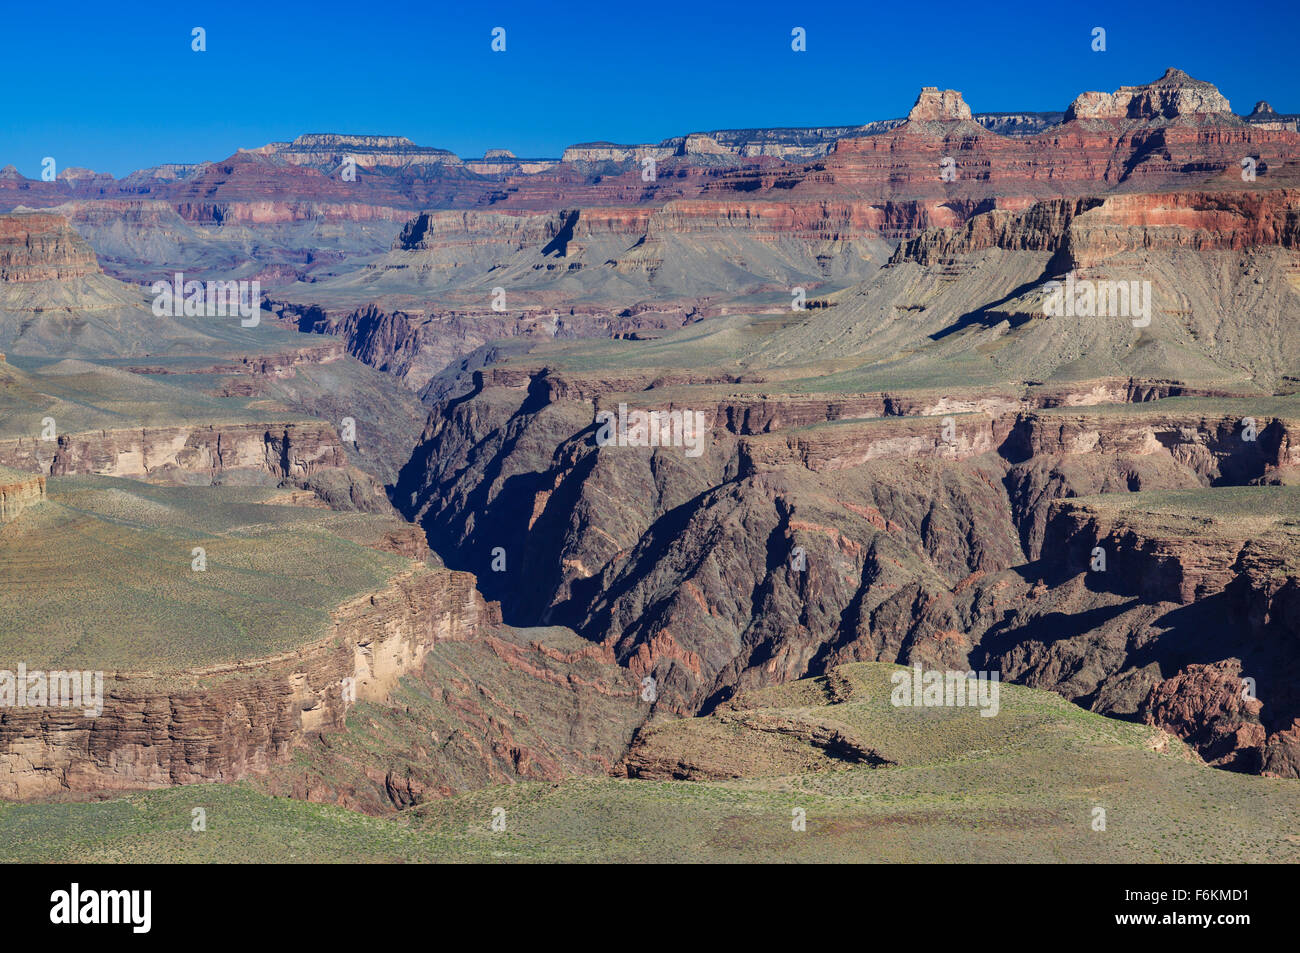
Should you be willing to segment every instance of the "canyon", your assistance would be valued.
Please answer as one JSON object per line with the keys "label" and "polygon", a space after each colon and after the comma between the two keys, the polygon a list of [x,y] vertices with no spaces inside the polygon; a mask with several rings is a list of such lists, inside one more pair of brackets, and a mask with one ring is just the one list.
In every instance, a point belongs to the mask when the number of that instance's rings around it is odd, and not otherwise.
{"label": "canyon", "polygon": [[[1037,706],[1046,692],[1116,728],[1147,755],[1289,783],[1300,777],[1300,694],[1295,692],[1300,494],[1300,132],[1268,107],[1239,117],[1215,86],[1172,68],[1152,83],[1080,95],[1058,112],[974,112],[960,91],[924,86],[906,116],[829,127],[694,131],[649,144],[579,143],[554,158],[520,158],[501,148],[469,159],[401,137],[312,133],[199,164],[157,166],[119,180],[67,168],[54,183],[0,171],[0,562],[10,584],[0,662],[103,668],[107,697],[100,717],[53,709],[0,710],[0,798],[79,801],[184,784],[246,782],[260,794],[403,817],[496,786],[702,782],[889,770],[958,752],[942,730],[920,748],[862,693],[897,665],[994,673]],[[260,325],[154,316],[146,289],[180,270],[198,280],[261,280]],[[1149,322],[1050,313],[1045,290],[1064,279],[1148,283]],[[601,414],[619,408],[700,414],[704,452],[595,439]],[[84,581],[114,627],[75,614],[70,586],[50,568],[75,556],[117,568]],[[190,573],[191,547],[203,547],[209,569]],[[46,603],[70,613],[61,629],[42,612]]]}

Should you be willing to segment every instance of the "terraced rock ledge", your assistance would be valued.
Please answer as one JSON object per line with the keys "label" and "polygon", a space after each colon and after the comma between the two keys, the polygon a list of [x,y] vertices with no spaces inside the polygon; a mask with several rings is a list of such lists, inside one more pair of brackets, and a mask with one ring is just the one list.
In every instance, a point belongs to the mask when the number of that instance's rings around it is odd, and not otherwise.
{"label": "terraced rock ledge", "polygon": [[[426,565],[427,548],[406,543],[410,533],[399,519],[278,505],[272,491],[155,487],[109,479],[53,478],[50,502],[7,523],[0,556],[6,586],[2,654],[7,671],[93,670],[103,673],[102,711],[90,717],[66,707],[0,709],[0,796],[13,799],[89,795],[185,783],[238,780],[282,762],[311,736],[340,727],[353,704],[384,699],[403,675],[418,669],[434,643],[475,639],[500,616],[475,590],[473,576]],[[194,546],[204,549],[205,569],[194,570]],[[47,594],[38,604],[24,595],[35,588]]]}

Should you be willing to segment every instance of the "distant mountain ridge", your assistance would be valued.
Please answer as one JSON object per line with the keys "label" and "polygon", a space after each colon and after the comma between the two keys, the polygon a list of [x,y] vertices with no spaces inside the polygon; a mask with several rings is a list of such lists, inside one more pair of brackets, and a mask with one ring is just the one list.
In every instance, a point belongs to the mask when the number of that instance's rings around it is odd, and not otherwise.
{"label": "distant mountain ridge", "polygon": [[[602,141],[576,143],[565,148],[558,159],[542,157],[521,159],[506,149],[492,149],[482,158],[464,158],[447,149],[422,145],[400,135],[317,132],[242,150],[289,165],[334,169],[350,156],[361,169],[457,168],[474,169],[487,176],[507,173],[487,170],[498,166],[518,175],[519,166],[532,166],[525,174],[558,162],[624,162],[650,155],[654,158],[690,154],[689,140],[703,138],[715,143],[722,153],[741,158],[807,159],[828,154],[837,140],[887,132],[915,117],[870,120],[862,123],[826,126],[717,129],[679,135],[654,143],[624,144]],[[1255,125],[1295,129],[1296,114],[1278,114],[1262,99],[1250,114],[1232,115],[1227,99],[1210,82],[1194,79],[1182,70],[1172,68],[1150,84],[1122,87],[1113,93],[1083,92],[1063,111],[996,111],[973,113],[964,117],[998,135],[1032,135],[1073,120],[1106,118],[1151,119],[1209,113]],[[90,197],[78,191],[88,184],[182,181],[202,172],[210,163],[168,163],[137,170],[119,180],[89,169],[66,169],[58,176],[74,197]],[[52,184],[24,178],[11,165],[0,171],[0,181]]]}

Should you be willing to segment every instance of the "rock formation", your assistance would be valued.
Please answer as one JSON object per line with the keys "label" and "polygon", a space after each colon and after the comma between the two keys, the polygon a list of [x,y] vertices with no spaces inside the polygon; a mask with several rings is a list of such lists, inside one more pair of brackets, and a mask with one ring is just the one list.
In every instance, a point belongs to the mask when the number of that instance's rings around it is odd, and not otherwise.
{"label": "rock formation", "polygon": [[1229,102],[1212,83],[1194,79],[1180,69],[1170,68],[1157,80],[1145,86],[1124,86],[1113,93],[1085,92],[1072,102],[1066,112],[1065,121],[1093,119],[1134,120],[1175,119],[1194,116],[1213,115],[1233,119]]}
{"label": "rock formation", "polygon": [[385,700],[404,674],[417,670],[436,642],[477,638],[495,620],[491,609],[478,597],[468,574],[422,570],[395,578],[389,586],[336,608],[327,638],[284,655],[199,671],[170,673],[165,680],[149,673],[113,672],[105,678],[103,714],[90,718],[68,708],[9,709],[0,714],[0,797],[24,799],[67,793],[100,793],[209,781],[233,781],[266,771],[321,731],[340,727],[354,697],[359,701]]}
{"label": "rock formation", "polygon": [[907,115],[907,121],[946,121],[971,120],[972,114],[960,92],[955,90],[940,90],[936,87],[923,87],[915,103]]}
{"label": "rock formation", "polygon": [[463,164],[462,160],[449,150],[418,146],[405,137],[373,135],[306,134],[288,143],[273,143],[253,151],[278,158],[291,165],[311,165],[333,169],[349,158],[360,168],[392,167],[399,168],[415,165],[459,166]]}
{"label": "rock formation", "polygon": [[44,281],[59,281],[101,273],[94,253],[90,247],[71,227],[66,219],[56,214],[27,213],[0,216],[0,283],[26,283]]}
{"label": "rock formation", "polygon": [[0,467],[0,524],[15,519],[26,510],[43,502],[46,496],[45,477],[35,476],[6,468]]}

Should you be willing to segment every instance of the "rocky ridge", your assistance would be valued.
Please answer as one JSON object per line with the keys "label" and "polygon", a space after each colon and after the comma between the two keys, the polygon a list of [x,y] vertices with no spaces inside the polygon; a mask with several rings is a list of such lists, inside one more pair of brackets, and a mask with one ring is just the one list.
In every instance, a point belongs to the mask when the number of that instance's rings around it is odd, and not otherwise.
{"label": "rocky ridge", "polygon": [[1124,86],[1112,93],[1085,92],[1075,99],[1066,111],[1065,121],[1101,119],[1112,120],[1142,120],[1171,119],[1195,116],[1212,115],[1234,119],[1229,102],[1211,83],[1194,79],[1181,70],[1170,68],[1156,82],[1143,86]]}

